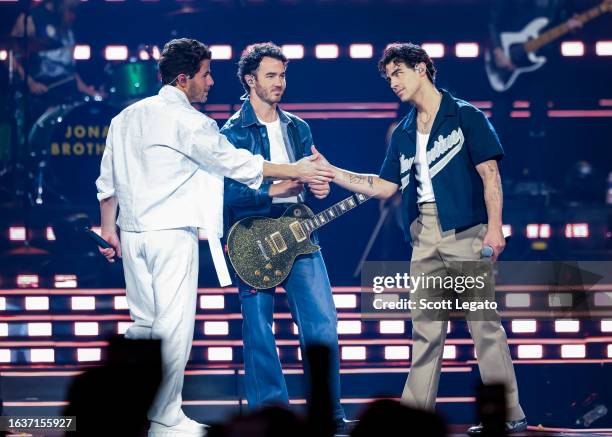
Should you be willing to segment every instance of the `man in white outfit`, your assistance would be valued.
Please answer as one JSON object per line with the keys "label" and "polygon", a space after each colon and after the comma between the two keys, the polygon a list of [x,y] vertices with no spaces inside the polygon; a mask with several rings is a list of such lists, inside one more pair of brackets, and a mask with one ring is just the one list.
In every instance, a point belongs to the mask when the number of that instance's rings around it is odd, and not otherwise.
{"label": "man in white outfit", "polygon": [[150,422],[149,437],[174,436],[205,436],[205,426],[186,417],[181,408],[184,370],[191,350],[195,318],[198,272],[198,226],[206,230],[220,285],[229,285],[230,281],[219,241],[222,231],[223,177],[233,178],[256,190],[264,177],[276,179],[294,179],[307,183],[331,181],[331,173],[322,167],[316,156],[305,158],[294,164],[273,164],[243,149],[235,149],[219,131],[216,122],[193,108],[191,102],[205,102],[213,81],[210,70],[211,53],[205,45],[193,39],[177,39],[166,43],[158,65],[164,85],[158,94],[129,106],[111,121],[101,165],[101,173],[96,182],[101,211],[102,235],[114,248],[100,250],[111,263],[116,255],[123,258],[128,303],[133,323],[125,335],[132,339],[161,339],[163,378],[155,400],[148,413]]}

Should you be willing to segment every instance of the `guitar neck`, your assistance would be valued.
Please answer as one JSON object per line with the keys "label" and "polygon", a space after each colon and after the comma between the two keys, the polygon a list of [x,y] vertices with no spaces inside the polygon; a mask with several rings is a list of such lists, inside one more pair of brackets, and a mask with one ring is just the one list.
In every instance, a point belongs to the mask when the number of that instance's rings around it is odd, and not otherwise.
{"label": "guitar neck", "polygon": [[369,197],[360,193],[356,193],[351,196],[314,215],[314,217],[305,220],[308,230],[312,231],[321,227],[329,222],[334,220],[340,216],[355,208],[369,199]]}
{"label": "guitar neck", "polygon": [[[523,46],[526,52],[534,52],[536,51],[545,45],[561,37],[572,30],[571,29],[568,23],[564,21],[564,23],[549,30],[543,33],[538,37],[526,42]],[[605,12],[606,7],[604,2],[599,5],[594,7],[575,17],[576,20],[583,24],[597,17]]]}

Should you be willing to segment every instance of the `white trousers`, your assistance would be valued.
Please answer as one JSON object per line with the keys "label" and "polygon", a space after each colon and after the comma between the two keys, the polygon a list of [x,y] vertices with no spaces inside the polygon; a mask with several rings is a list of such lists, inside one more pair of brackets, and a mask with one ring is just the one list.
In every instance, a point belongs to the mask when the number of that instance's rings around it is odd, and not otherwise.
{"label": "white trousers", "polygon": [[183,228],[178,229],[144,232],[121,232],[121,242],[128,306],[134,323],[125,334],[127,339],[161,339],[162,369],[162,381],[154,401],[148,413],[149,420],[168,426],[174,426],[183,421],[185,417],[181,408],[185,366],[188,361],[193,340],[197,294],[198,268],[198,237],[196,228]]}

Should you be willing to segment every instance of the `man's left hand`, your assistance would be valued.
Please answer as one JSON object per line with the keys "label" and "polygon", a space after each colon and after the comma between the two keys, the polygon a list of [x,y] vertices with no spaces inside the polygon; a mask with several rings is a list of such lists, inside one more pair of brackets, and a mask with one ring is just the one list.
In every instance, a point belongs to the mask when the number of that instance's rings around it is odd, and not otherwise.
{"label": "man's left hand", "polygon": [[492,261],[495,262],[504,249],[506,244],[501,227],[489,227],[483,241],[483,246],[490,246],[493,250]]}
{"label": "man's left hand", "polygon": [[325,198],[329,195],[330,191],[330,186],[328,182],[326,183],[313,183],[309,184],[309,188],[312,194],[318,199],[323,199]]}

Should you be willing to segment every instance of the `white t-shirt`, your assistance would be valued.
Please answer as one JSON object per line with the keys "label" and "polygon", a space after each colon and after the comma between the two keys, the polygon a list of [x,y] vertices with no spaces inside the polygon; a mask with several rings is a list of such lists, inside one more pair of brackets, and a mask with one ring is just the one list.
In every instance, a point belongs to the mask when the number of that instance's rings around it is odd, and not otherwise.
{"label": "white t-shirt", "polygon": [[429,134],[423,134],[417,131],[417,139],[415,160],[414,162],[416,173],[415,175],[417,183],[417,203],[434,202],[435,200],[432,183],[429,171],[429,166],[427,160],[427,152],[426,150],[429,137]]}
{"label": "white t-shirt", "polygon": [[[284,140],[280,120],[278,116],[276,121],[268,123],[259,119],[259,122],[266,126],[270,147],[270,161],[273,163],[290,163]],[[272,199],[272,203],[298,203],[297,195],[292,197],[282,198],[275,197]],[[275,181],[272,183],[278,183],[282,181]]]}

